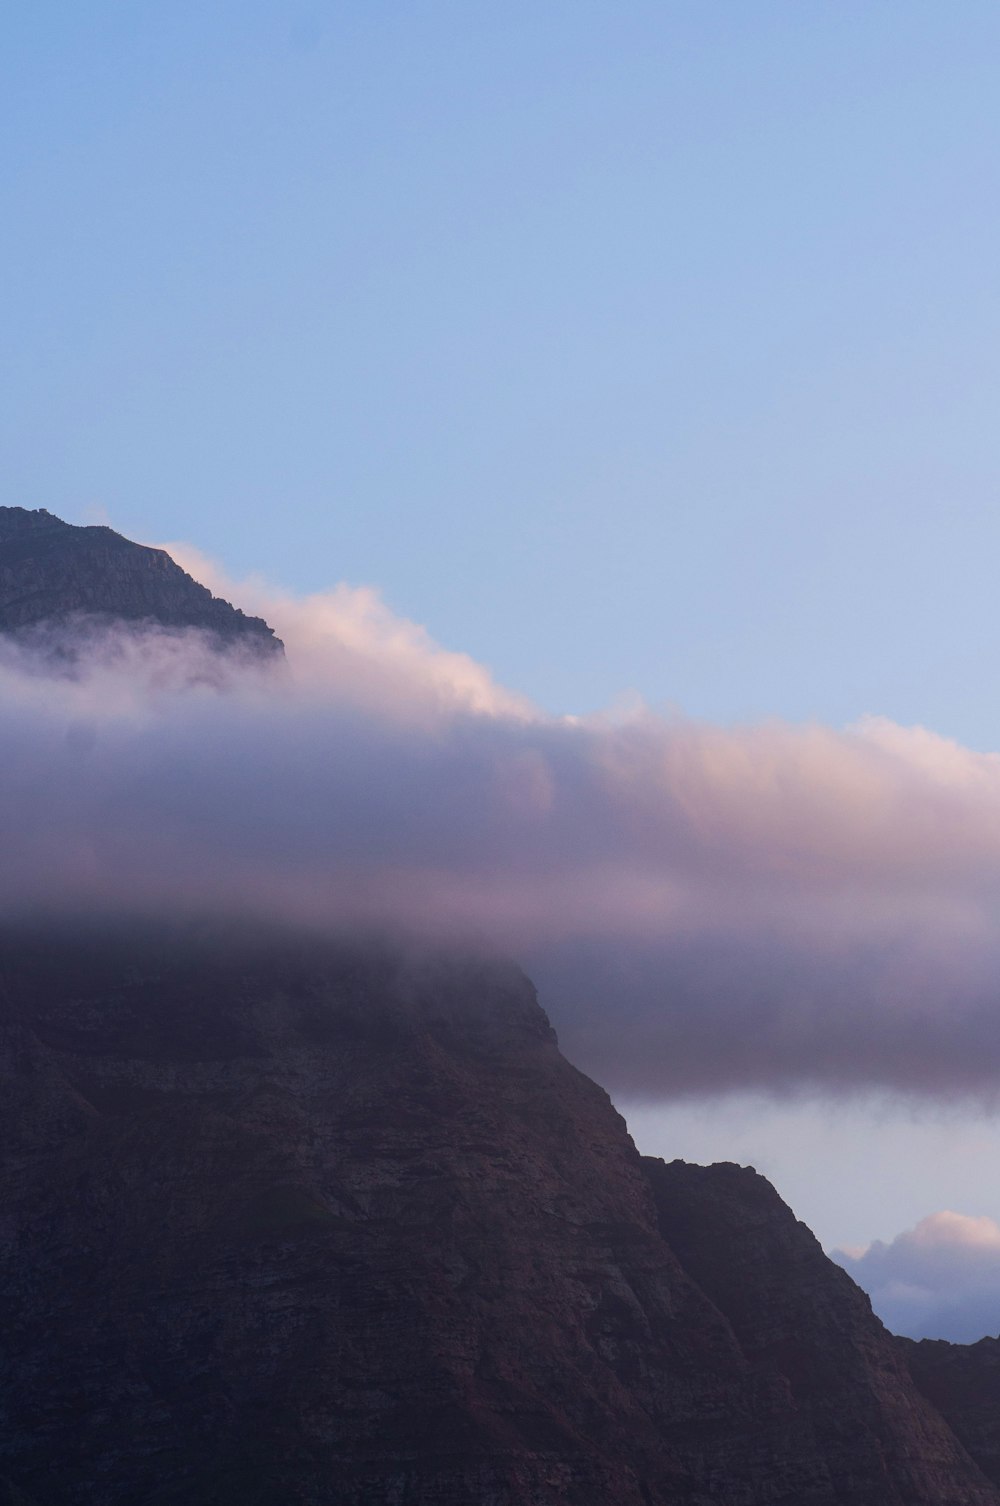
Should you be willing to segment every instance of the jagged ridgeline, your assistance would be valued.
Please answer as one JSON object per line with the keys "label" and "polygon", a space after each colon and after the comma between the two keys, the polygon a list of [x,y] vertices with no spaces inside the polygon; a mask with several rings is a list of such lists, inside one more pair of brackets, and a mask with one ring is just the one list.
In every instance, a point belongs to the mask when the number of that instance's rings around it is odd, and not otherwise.
{"label": "jagged ridgeline", "polygon": [[266,656],[283,654],[283,647],[270,625],[217,597],[187,574],[165,551],[137,544],[104,526],[73,526],[45,511],[0,506],[0,632],[30,638],[45,629],[65,630],[84,623],[154,624],[171,629],[196,628],[212,636],[223,645]]}

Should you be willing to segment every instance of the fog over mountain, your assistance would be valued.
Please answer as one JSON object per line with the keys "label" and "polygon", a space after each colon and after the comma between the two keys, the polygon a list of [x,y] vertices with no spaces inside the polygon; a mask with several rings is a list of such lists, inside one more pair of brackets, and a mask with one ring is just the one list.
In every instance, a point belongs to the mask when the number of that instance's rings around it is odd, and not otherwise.
{"label": "fog over mountain", "polygon": [[995,981],[1000,951],[995,899],[1000,862],[1000,758],[874,718],[843,732],[818,726],[713,727],[643,708],[585,720],[551,717],[493,682],[487,670],[393,615],[372,590],[346,587],[296,602],[252,584],[238,591],[215,580],[201,562],[199,574],[275,623],[288,658],[221,661],[201,629],[90,621],[87,656],[69,674],[34,644],[0,639],[2,821],[9,860],[0,876],[2,910],[215,910],[279,916],[326,930],[384,924],[514,954],[532,967],[570,1055],[618,1091],[673,1095],[741,1087],[822,1091],[888,1087],[920,1095],[994,1097],[1000,1078]]}
{"label": "fog over mountain", "polygon": [[[0,512],[0,576],[13,617],[0,641],[0,829],[0,1174],[5,1188],[0,1307],[9,1316],[0,1364],[0,1499],[14,1506],[164,1506],[194,1499],[221,1506],[365,1506],[374,1500],[425,1506],[709,1506],[995,1506],[1000,1497],[996,1345],[914,1344],[886,1332],[863,1293],[753,1169],[641,1158],[606,1093],[564,1058],[530,981],[504,954],[530,960],[570,1057],[612,1085],[667,1100],[739,1086],[828,1095],[879,1087],[939,1100],[994,1096],[992,866],[1000,845],[998,761],[877,721],[840,734],[814,727],[712,728],[645,711],[588,720],[550,717],[391,613],[371,590],[344,588],[300,602],[223,583],[110,533]],[[837,1255],[913,1335],[989,1317],[1000,1232],[992,1221],[938,1213],[892,1243]]]}
{"label": "fog over mountain", "polygon": [[78,632],[84,618],[91,624],[157,624],[165,628],[198,628],[219,645],[261,655],[280,654],[281,643],[262,619],[249,617],[193,579],[164,551],[136,544],[105,526],[71,526],[44,509],[0,507],[0,632],[30,641],[37,626],[44,625],[49,635],[68,643],[67,630]]}

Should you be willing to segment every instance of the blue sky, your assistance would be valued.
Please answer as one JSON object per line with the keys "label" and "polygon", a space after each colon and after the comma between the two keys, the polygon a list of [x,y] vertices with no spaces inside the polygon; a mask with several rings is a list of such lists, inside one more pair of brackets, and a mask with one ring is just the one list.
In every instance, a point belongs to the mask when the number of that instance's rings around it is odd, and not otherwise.
{"label": "blue sky", "polygon": [[[258,571],[295,594],[346,582],[375,585],[392,608],[551,711],[589,712],[632,694],[716,722],[816,719],[837,728],[869,712],[1000,751],[1000,710],[991,680],[1000,645],[995,579],[1000,548],[999,7],[982,0],[951,6],[917,0],[552,0],[483,5],[436,0],[160,0],[38,0],[5,16],[0,78],[0,246],[5,308],[0,360],[0,505],[44,506],[72,521],[105,521],[140,541],[188,540],[237,578]],[[952,1199],[966,1215],[1000,1217],[994,1181],[1000,1134],[993,1112],[750,1098],[633,1111],[644,1149],[757,1161],[829,1243],[891,1237]]]}
{"label": "blue sky", "polygon": [[6,151],[0,493],[78,520],[102,515],[136,538],[188,538],[237,574],[260,568],[292,589],[317,589],[341,578],[378,585],[392,605],[552,710],[589,711],[629,691],[718,720],[782,716],[843,723],[869,711],[923,724],[982,748],[1000,747],[989,666],[1000,645],[996,608],[1000,222],[992,189],[1000,147],[994,84],[1000,17],[995,5],[760,3],[416,3],[42,3],[8,16],[0,110]]}

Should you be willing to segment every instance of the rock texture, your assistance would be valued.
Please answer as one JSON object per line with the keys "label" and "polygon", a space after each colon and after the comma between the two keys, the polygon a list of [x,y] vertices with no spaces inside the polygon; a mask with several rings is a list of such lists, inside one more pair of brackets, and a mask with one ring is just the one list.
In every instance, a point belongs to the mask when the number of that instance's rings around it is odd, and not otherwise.
{"label": "rock texture", "polygon": [[656,1198],[659,1227],[688,1272],[726,1315],[748,1361],[780,1377],[794,1406],[795,1425],[788,1438],[790,1455],[806,1461],[822,1458],[830,1499],[857,1502],[923,1499],[947,1501],[953,1488],[954,1440],[934,1407],[916,1402],[903,1348],[874,1315],[868,1298],[840,1268],[831,1263],[810,1231],[794,1217],[770,1184],[752,1169],[726,1164],[704,1167],[679,1163],[647,1162],[647,1170]]}
{"label": "rock texture", "polygon": [[942,1415],[987,1476],[1000,1488],[1000,1338],[986,1337],[973,1344],[954,1344],[939,1340],[898,1340],[911,1374],[919,1389]]}
{"label": "rock texture", "polygon": [[210,634],[226,645],[236,645],[260,655],[280,654],[283,646],[263,619],[252,617],[213,595],[178,566],[165,551],[135,544],[106,527],[77,527],[64,522],[42,509],[32,511],[15,507],[0,507],[0,632],[24,635],[43,624],[78,625],[81,619],[153,623],[168,628],[198,628]]}
{"label": "rock texture", "polygon": [[912,1381],[895,1342],[872,1316],[865,1298],[753,1172],[642,1161],[605,1093],[564,1061],[527,980],[500,964],[326,944],[286,936],[196,935],[163,926],[131,931],[10,932],[0,938],[0,1317],[0,1499],[23,1506],[285,1506],[471,1506],[820,1506],[998,1506],[1000,1495]]}

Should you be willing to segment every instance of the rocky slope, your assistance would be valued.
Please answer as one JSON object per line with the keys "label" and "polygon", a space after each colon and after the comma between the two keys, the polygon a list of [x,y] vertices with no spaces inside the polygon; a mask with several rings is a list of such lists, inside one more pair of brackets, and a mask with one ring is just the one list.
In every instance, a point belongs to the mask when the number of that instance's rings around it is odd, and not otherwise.
{"label": "rocky slope", "polygon": [[865,1299],[760,1179],[745,1171],[643,1162],[605,1093],[564,1061],[527,980],[500,964],[329,944],[287,936],[197,935],[162,926],[142,930],[10,931],[0,937],[0,1253],[0,1470],[7,1501],[34,1506],[270,1506],[297,1501],[312,1506],[570,1506],[820,1506],[998,1506],[1000,1495],[917,1387]]}
{"label": "rocky slope", "polygon": [[898,1340],[909,1370],[918,1388],[946,1420],[986,1475],[1000,1488],[1000,1338],[986,1337],[973,1344],[954,1344],[939,1340]]}
{"label": "rocky slope", "polygon": [[789,1438],[790,1451],[804,1460],[823,1458],[833,1499],[849,1502],[922,1499],[947,1500],[953,1485],[953,1444],[933,1407],[916,1403],[902,1343],[890,1336],[872,1312],[868,1298],[841,1269],[831,1263],[810,1231],[791,1214],[771,1185],[751,1169],[728,1164],[701,1166],[649,1161],[647,1169],[656,1201],[659,1227],[688,1272],[726,1315],[748,1361],[780,1376],[794,1407],[795,1427]]}
{"label": "rocky slope", "polygon": [[213,595],[178,566],[165,551],[135,544],[106,527],[78,527],[65,523],[43,509],[32,511],[16,507],[0,507],[0,632],[24,634],[44,624],[78,624],[81,618],[156,624],[169,628],[198,628],[226,643],[265,655],[283,652],[281,643],[262,619],[249,616]]}

